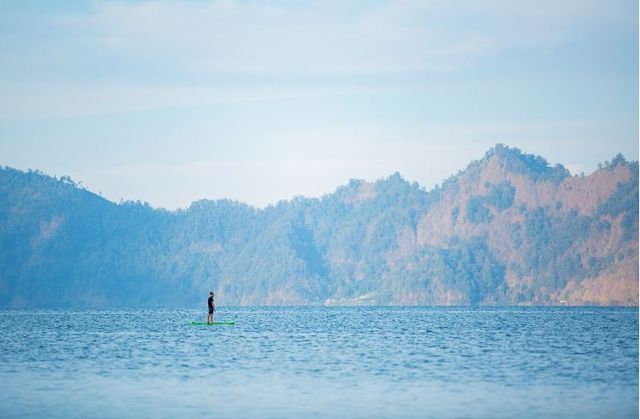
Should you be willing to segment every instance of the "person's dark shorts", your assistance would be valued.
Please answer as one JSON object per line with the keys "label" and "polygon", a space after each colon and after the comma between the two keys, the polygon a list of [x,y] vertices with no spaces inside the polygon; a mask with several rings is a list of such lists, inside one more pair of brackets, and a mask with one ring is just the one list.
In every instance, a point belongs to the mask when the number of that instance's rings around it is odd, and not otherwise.
{"label": "person's dark shorts", "polygon": [[209,314],[213,314],[214,311],[213,308],[210,307],[208,310]]}

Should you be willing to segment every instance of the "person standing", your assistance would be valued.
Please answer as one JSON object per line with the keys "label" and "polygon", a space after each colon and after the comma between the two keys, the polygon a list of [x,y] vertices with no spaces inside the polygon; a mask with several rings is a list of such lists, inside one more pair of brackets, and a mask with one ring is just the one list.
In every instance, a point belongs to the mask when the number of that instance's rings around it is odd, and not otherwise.
{"label": "person standing", "polygon": [[208,314],[207,323],[211,324],[212,322],[213,324],[213,314],[215,310],[214,293],[215,292],[211,291],[208,300]]}

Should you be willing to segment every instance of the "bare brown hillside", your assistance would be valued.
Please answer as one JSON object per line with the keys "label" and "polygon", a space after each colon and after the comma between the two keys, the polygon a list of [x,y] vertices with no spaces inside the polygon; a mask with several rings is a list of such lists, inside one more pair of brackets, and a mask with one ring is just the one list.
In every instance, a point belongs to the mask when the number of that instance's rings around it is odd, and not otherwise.
{"label": "bare brown hillside", "polygon": [[[535,273],[522,268],[528,265],[527,239],[532,239],[525,234],[527,221],[532,213],[537,211],[552,219],[584,218],[586,230],[560,254],[551,263],[562,257],[577,256],[583,269],[576,269],[572,275],[561,281],[565,284],[557,289],[537,288],[529,300],[517,301],[523,303],[580,304],[638,304],[638,259],[637,216],[634,237],[626,237],[622,224],[626,214],[610,215],[598,209],[616,193],[618,186],[632,181],[634,166],[630,164],[611,165],[586,176],[568,176],[561,180],[538,180],[524,173],[515,172],[508,167],[507,157],[495,153],[457,177],[455,184],[445,190],[442,199],[419,220],[416,233],[416,245],[443,248],[450,246],[453,238],[464,241],[475,237],[483,240],[506,269],[505,277],[509,292],[533,287]],[[487,213],[483,220],[477,221],[469,212],[475,209],[470,203],[475,197],[482,202],[496,185],[508,185],[513,191],[513,198],[507,208],[496,207],[486,198],[482,207]],[[603,260],[607,261],[606,269],[595,270],[593,265]],[[555,240],[552,234],[548,239]]]}

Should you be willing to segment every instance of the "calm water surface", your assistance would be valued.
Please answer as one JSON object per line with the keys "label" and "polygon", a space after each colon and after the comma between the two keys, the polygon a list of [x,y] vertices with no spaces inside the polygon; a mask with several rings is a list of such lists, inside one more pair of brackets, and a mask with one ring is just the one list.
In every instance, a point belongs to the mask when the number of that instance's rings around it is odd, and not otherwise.
{"label": "calm water surface", "polygon": [[558,418],[638,418],[638,310],[622,308],[430,308],[349,307],[339,308],[306,307],[302,308],[221,308],[216,320],[237,320],[236,326],[190,326],[191,320],[206,320],[205,312],[184,309],[80,311],[0,311],[0,417],[110,418],[115,417],[142,417],[165,418],[206,416],[229,417],[313,417]]}

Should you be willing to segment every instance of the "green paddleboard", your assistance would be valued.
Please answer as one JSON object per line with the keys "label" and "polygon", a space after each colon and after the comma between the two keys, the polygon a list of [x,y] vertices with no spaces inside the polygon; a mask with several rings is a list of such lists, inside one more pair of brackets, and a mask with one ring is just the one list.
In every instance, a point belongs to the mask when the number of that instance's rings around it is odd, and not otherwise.
{"label": "green paddleboard", "polygon": [[211,323],[203,322],[191,322],[191,325],[202,325],[206,326],[219,325],[233,325],[236,323],[234,322],[215,322]]}

